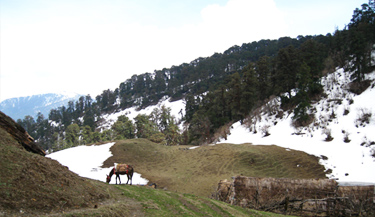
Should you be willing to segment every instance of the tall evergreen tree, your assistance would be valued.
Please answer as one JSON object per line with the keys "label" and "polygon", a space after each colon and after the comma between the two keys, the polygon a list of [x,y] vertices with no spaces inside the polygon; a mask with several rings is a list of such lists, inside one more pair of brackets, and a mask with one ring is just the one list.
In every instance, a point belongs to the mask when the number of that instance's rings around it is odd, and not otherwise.
{"label": "tall evergreen tree", "polygon": [[298,70],[297,77],[297,89],[298,91],[296,95],[293,99],[297,105],[295,109],[294,110],[294,114],[293,119],[299,123],[295,126],[304,125],[305,122],[309,120],[309,116],[308,111],[311,106],[310,103],[310,99],[308,95],[309,87],[310,87],[312,83],[312,79],[310,67],[306,64],[308,63],[303,62],[300,66]]}
{"label": "tall evergreen tree", "polygon": [[152,135],[158,132],[157,127],[151,120],[150,122],[149,116],[144,114],[139,114],[134,118],[136,127],[136,134],[137,138],[151,138]]}
{"label": "tall evergreen tree", "polygon": [[65,136],[68,147],[73,147],[79,145],[80,129],[78,125],[79,124],[73,124],[69,125],[66,130],[66,134]]}
{"label": "tall evergreen tree", "polygon": [[348,44],[349,42],[348,51],[349,61],[347,70],[352,71],[353,73],[352,77],[355,81],[360,82],[364,79],[364,75],[373,69],[372,62],[373,62],[372,55],[374,49],[375,37],[374,29],[375,31],[375,4],[373,0],[369,0],[369,4],[362,4],[362,8],[355,10],[350,23],[348,26]]}
{"label": "tall evergreen tree", "polygon": [[266,56],[263,56],[257,61],[255,66],[256,70],[256,72],[258,75],[257,87],[259,94],[260,99],[264,99],[270,96],[271,94],[271,74],[272,68],[271,61],[270,57]]}
{"label": "tall evergreen tree", "polygon": [[117,120],[112,126],[112,130],[114,131],[115,135],[115,139],[119,140],[122,139],[130,139],[135,138],[135,127],[130,119],[124,115],[120,115]]}
{"label": "tall evergreen tree", "polygon": [[81,127],[81,136],[82,144],[88,144],[92,142],[92,134],[93,134],[91,130],[91,127],[90,127],[86,125],[86,126]]}
{"label": "tall evergreen tree", "polygon": [[[255,72],[253,64],[249,64],[244,70],[241,85],[242,86],[241,91],[240,115],[240,119],[242,123],[244,118],[248,115],[253,108],[257,100],[257,91],[258,83]],[[263,94],[265,93],[260,93]]]}
{"label": "tall evergreen tree", "polygon": [[240,120],[243,116],[241,112],[241,101],[242,95],[241,78],[239,73],[237,72],[231,76],[231,80],[229,84],[228,85],[229,88],[228,95],[231,100],[230,102],[232,114],[234,119],[236,120]]}
{"label": "tall evergreen tree", "polygon": [[288,94],[288,98],[291,99],[292,97],[291,92],[293,88],[295,88],[296,79],[297,71],[299,64],[299,60],[298,56],[297,51],[293,46],[289,46],[287,47],[279,50],[278,54],[276,58],[276,77],[280,90],[277,92],[287,92]]}

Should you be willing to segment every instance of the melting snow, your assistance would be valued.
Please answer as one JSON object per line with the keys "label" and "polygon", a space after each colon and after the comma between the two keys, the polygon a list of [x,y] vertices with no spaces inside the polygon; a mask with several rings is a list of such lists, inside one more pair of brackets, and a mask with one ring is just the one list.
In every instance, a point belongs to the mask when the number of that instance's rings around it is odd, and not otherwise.
{"label": "melting snow", "polygon": [[[68,167],[72,172],[74,172],[80,176],[97,180],[105,182],[106,176],[112,168],[102,168],[103,162],[107,159],[112,156],[110,149],[115,143],[114,142],[101,145],[83,146],[79,146],[63,150],[48,155],[46,156],[50,158],[58,161],[63,165]],[[133,176],[132,182],[133,184],[144,185],[149,181],[141,177],[141,175],[135,172]],[[122,183],[126,183],[127,179],[125,175],[120,176]],[[111,182],[113,185],[115,182],[115,176],[113,176]]]}
{"label": "melting snow", "polygon": [[[375,183],[375,158],[371,156],[375,149],[375,144],[370,144],[375,142],[375,88],[370,86],[365,92],[358,96],[345,90],[348,80],[348,76],[341,70],[331,74],[322,82],[328,82],[325,86],[325,91],[329,97],[311,105],[316,108],[315,115],[316,121],[309,126],[301,129],[297,129],[292,126],[292,114],[284,114],[283,118],[279,119],[272,115],[267,116],[263,114],[252,127],[256,129],[258,133],[250,132],[249,128],[242,125],[238,122],[232,126],[230,134],[226,140],[221,140],[220,143],[231,143],[235,144],[250,143],[257,145],[275,145],[291,149],[303,151],[316,156],[321,157],[320,163],[327,169],[331,169],[333,174],[329,174],[329,178],[336,178],[340,183],[355,182]],[[358,119],[364,112],[371,113],[370,123],[360,126]],[[331,134],[334,139],[329,142],[325,141],[326,135],[324,132],[328,129],[331,130]],[[270,135],[265,137],[261,129],[267,129]],[[344,142],[345,135],[351,140],[349,143]],[[329,117],[332,112],[336,115],[333,119]],[[334,99],[342,99],[342,103],[338,103]],[[349,114],[344,114],[344,110],[349,110]],[[375,72],[369,75],[373,79]]]}
{"label": "melting snow", "polygon": [[[238,122],[232,126],[231,131],[226,140],[222,140],[218,143],[231,143],[235,144],[250,143],[257,145],[276,145],[284,148],[298,150],[314,155],[320,158],[320,162],[327,170],[331,169],[332,173],[327,176],[330,178],[336,179],[341,183],[375,183],[375,159],[371,156],[375,151],[375,104],[375,92],[374,83],[364,92],[360,95],[356,95],[348,91],[349,74],[340,69],[335,72],[330,74],[322,79],[322,83],[327,97],[311,105],[316,109],[312,112],[315,116],[315,120],[310,126],[296,129],[292,125],[292,115],[285,112],[282,118],[277,118],[275,113],[267,113],[267,109],[275,109],[280,111],[279,107],[280,103],[277,98],[273,100],[268,104],[268,108],[262,111],[259,116],[254,117],[251,131],[244,125],[242,125]],[[118,116],[125,115],[133,120],[139,114],[150,114],[154,108],[164,105],[172,109],[172,114],[178,119],[185,114],[183,100],[172,102],[165,98],[157,105],[138,111],[134,108],[130,108],[120,112],[104,116],[106,124],[101,127],[108,128],[116,121]],[[370,122],[364,126],[360,126],[358,119],[363,113],[371,113]],[[329,142],[325,141],[327,130],[330,130],[333,140]],[[375,80],[375,72],[367,75],[368,80]],[[343,141],[346,136],[351,140],[348,144]],[[268,131],[269,136],[264,136],[264,131]],[[333,112],[335,117],[329,117]],[[350,111],[346,115],[345,111]],[[253,132],[255,128],[257,133]]]}
{"label": "melting snow", "polygon": [[108,114],[103,116],[105,125],[103,123],[102,127],[107,129],[111,127],[117,120],[118,117],[122,115],[126,115],[129,119],[134,121],[134,118],[139,114],[144,114],[149,115],[154,109],[162,106],[163,105],[168,108],[171,108],[171,115],[175,117],[177,122],[182,119],[182,118],[185,114],[185,105],[183,100],[173,101],[175,102],[170,102],[170,99],[165,99],[160,101],[157,105],[147,107],[147,108],[137,111],[135,107],[132,107],[116,113]]}

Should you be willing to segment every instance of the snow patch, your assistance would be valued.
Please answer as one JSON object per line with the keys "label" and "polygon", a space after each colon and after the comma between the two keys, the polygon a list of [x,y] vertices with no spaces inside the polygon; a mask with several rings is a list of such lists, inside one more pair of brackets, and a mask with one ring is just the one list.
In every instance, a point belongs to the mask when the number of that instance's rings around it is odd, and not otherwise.
{"label": "snow patch", "polygon": [[[79,175],[79,176],[93,179],[105,182],[106,176],[110,172],[111,168],[102,168],[103,162],[107,159],[112,156],[110,149],[115,143],[114,142],[101,145],[83,146],[79,146],[52,153],[46,156],[50,158],[58,161],[63,165],[68,167],[71,171]],[[133,184],[144,185],[148,183],[148,180],[141,177],[141,175],[135,172],[133,176],[132,182]],[[122,182],[127,180],[126,176],[121,176]],[[112,182],[114,183],[113,179],[112,177]]]}
{"label": "snow patch", "polygon": [[[356,95],[350,92],[346,88],[350,80],[350,74],[340,69],[335,72],[322,79],[324,90],[328,96],[311,105],[316,108],[312,112],[315,116],[315,121],[309,126],[295,129],[292,125],[292,114],[283,114],[282,118],[278,118],[273,114],[266,114],[262,113],[259,117],[255,117],[250,127],[242,125],[238,122],[232,125],[230,133],[226,140],[219,141],[219,143],[229,143],[238,144],[249,143],[263,145],[275,145],[290,149],[302,151],[320,158],[320,163],[333,172],[327,178],[337,179],[341,183],[375,183],[375,158],[371,156],[375,150],[375,89],[372,85],[360,95]],[[368,113],[372,115],[368,123],[358,124],[358,121],[364,113]],[[329,142],[325,141],[327,131],[331,133],[333,140]],[[367,75],[369,79],[374,79],[375,72]],[[263,131],[266,131],[271,135],[265,136]],[[346,136],[351,142],[344,142]]]}
{"label": "snow patch", "polygon": [[138,111],[135,107],[132,107],[115,113],[103,115],[104,123],[105,124],[102,124],[100,128],[105,129],[109,129],[117,120],[119,116],[123,115],[127,116],[130,120],[134,121],[135,117],[140,114],[144,114],[149,115],[156,108],[158,108],[164,105],[165,107],[170,108],[171,108],[171,115],[175,117],[176,121],[179,122],[185,114],[185,104],[184,100],[180,100],[172,102],[170,102],[170,98],[166,98],[168,99],[161,100],[157,105],[150,106],[144,109]]}

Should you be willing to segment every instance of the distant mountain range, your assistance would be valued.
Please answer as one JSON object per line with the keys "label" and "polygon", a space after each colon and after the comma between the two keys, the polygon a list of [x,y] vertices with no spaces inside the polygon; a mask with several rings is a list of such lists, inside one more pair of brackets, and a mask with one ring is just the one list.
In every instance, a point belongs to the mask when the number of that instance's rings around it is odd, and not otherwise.
{"label": "distant mountain range", "polygon": [[74,93],[64,93],[60,94],[52,93],[47,94],[33,95],[32,96],[13,98],[4,100],[0,104],[0,109],[1,111],[15,120],[22,119],[26,116],[29,115],[35,119],[39,111],[43,114],[45,118],[48,118],[49,113],[51,109],[61,107],[59,106],[67,105],[70,100],[75,101],[82,95]]}

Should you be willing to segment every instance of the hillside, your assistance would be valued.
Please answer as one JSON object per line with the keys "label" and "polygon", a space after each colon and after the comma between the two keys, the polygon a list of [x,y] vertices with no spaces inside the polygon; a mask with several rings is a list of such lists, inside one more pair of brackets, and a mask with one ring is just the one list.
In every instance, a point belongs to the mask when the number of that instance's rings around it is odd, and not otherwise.
{"label": "hillside", "polygon": [[322,78],[324,89],[323,97],[317,100],[312,103],[309,112],[314,118],[307,126],[297,127],[293,125],[293,116],[292,111],[283,111],[280,107],[280,102],[279,98],[272,99],[264,105],[248,116],[243,125],[238,122],[232,125],[227,139],[221,138],[219,143],[232,143],[236,144],[249,143],[264,145],[275,145],[286,148],[303,151],[307,153],[321,158],[320,162],[327,170],[331,171],[328,177],[337,180],[342,183],[375,183],[375,141],[375,121],[374,117],[375,111],[375,70],[371,73],[366,74],[365,80],[367,85],[363,84],[362,89],[363,93],[353,93],[353,83],[350,78],[351,73],[339,69],[334,72]]}
{"label": "hillside", "polygon": [[[0,215],[8,215],[16,213],[33,214],[42,213],[46,213],[68,209],[75,207],[90,207],[94,204],[109,198],[109,195],[105,186],[98,183],[80,177],[56,161],[28,151],[4,128],[4,122],[1,122],[0,131],[0,208]],[[0,119],[3,121],[3,115]],[[9,126],[13,126],[11,122]]]}
{"label": "hillside", "polygon": [[[183,192],[201,196],[208,197],[215,191],[218,181],[224,179],[230,180],[232,176],[240,175],[262,177],[279,177],[302,178],[325,178],[324,167],[318,164],[318,158],[299,151],[288,151],[283,148],[275,146],[254,146],[250,144],[236,145],[225,144],[214,146],[190,147],[172,146],[165,146],[142,139],[118,141],[111,149],[113,156],[104,161],[103,167],[110,167],[119,162],[125,162],[134,166],[135,171],[139,173],[151,183],[156,183],[161,188],[165,188],[171,191]],[[300,164],[304,167],[295,167],[296,164]]]}
{"label": "hillside", "polygon": [[[325,35],[300,35],[295,38],[285,37],[273,40],[265,39],[231,47],[222,53],[217,53],[205,58],[199,57],[190,62],[144,74],[135,75],[123,82],[116,88],[105,90],[94,98],[89,95],[82,97],[78,100],[51,110],[47,119],[39,118],[37,122],[33,123],[26,119],[21,123],[36,140],[40,142],[45,150],[51,152],[85,144],[125,139],[142,138],[168,145],[204,145],[216,142],[219,136],[227,133],[227,127],[235,122],[243,122],[251,113],[255,112],[272,98],[278,100],[284,113],[290,114],[295,125],[305,126],[312,118],[311,105],[324,96],[330,85],[323,80],[327,74],[334,72],[336,68],[343,68],[352,83],[353,92],[359,91],[361,86],[366,83],[365,78],[375,67],[373,57],[375,38],[373,33],[375,16],[373,0],[368,4],[362,4],[360,8],[355,9],[351,20],[345,28]],[[168,98],[171,103],[182,100],[180,110],[172,116],[170,107],[156,107]],[[138,113],[141,109],[147,113]],[[153,107],[154,111],[148,111]],[[141,116],[133,116],[137,113]]]}
{"label": "hillside", "polygon": [[9,130],[4,129],[4,125],[11,126],[17,125],[14,121],[1,117],[0,134],[0,216],[173,216],[177,215],[182,216],[279,216],[279,215],[235,207],[221,202],[192,195],[177,193],[138,186],[116,186],[81,177],[56,161],[38,154],[27,151],[13,135]]}
{"label": "hillside", "polygon": [[[315,98],[308,112],[315,118],[308,125],[299,127],[294,126],[293,109],[282,109],[280,97],[274,97],[256,109],[249,116],[244,119],[243,124],[236,122],[221,133],[217,133],[217,139],[210,144],[223,143],[241,144],[248,143],[255,145],[272,145],[305,152],[318,157],[320,163],[329,172],[326,177],[338,180],[341,184],[358,183],[362,184],[369,183],[375,183],[374,171],[375,167],[374,155],[375,151],[375,138],[373,133],[375,129],[374,113],[375,81],[375,72],[367,73],[365,78],[367,85],[363,87],[363,93],[353,93],[352,87],[353,83],[350,78],[352,72],[346,72],[341,68],[322,77],[323,92],[321,98]],[[171,112],[178,120],[185,115],[184,100],[170,102],[168,98],[156,105],[140,110],[133,108],[102,116],[106,124],[101,126],[108,129],[117,119],[121,115],[126,115],[133,120],[139,114],[150,114],[154,109],[164,105],[171,108]],[[333,141],[326,141],[327,135],[331,135]]]}

